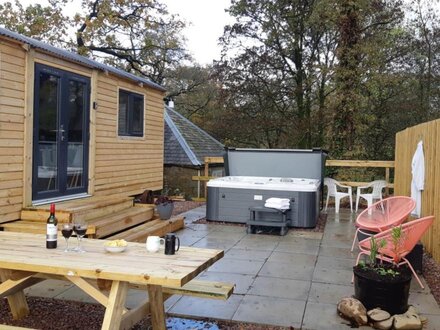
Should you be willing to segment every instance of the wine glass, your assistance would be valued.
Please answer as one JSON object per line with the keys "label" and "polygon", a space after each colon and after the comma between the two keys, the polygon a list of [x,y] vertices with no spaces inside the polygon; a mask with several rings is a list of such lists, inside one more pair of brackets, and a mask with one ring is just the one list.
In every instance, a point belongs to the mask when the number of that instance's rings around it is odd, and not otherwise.
{"label": "wine glass", "polygon": [[75,251],[81,253],[86,252],[82,247],[82,240],[86,233],[87,229],[87,223],[86,223],[83,221],[76,221],[74,225],[73,230],[76,234],[78,239],[78,244],[76,249],[75,247]]}
{"label": "wine glass", "polygon": [[73,232],[73,225],[70,223],[65,223],[64,225],[63,223],[62,229],[61,231],[63,236],[65,239],[66,243],[66,247],[64,251],[64,252],[68,252],[70,251],[68,245],[68,241],[71,236]]}

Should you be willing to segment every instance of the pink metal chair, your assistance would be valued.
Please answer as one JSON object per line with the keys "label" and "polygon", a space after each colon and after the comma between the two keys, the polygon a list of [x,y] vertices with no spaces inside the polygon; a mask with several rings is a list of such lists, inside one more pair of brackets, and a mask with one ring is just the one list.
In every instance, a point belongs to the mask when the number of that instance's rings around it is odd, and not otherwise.
{"label": "pink metal chair", "polygon": [[353,251],[358,234],[358,232],[371,237],[371,232],[378,233],[386,230],[402,223],[407,219],[411,212],[415,207],[415,202],[412,198],[405,196],[393,196],[379,201],[367,208],[358,215],[355,225],[357,227],[353,241],[351,251]]}
{"label": "pink metal chair", "polygon": [[[397,247],[393,242],[392,233],[392,228],[375,235],[374,236],[377,242],[384,240],[387,242],[384,247],[378,249],[377,258],[387,262],[394,263],[399,266],[404,264],[408,265],[423,290],[424,288],[423,284],[410,263],[410,262],[404,257],[410,253],[422,236],[432,224],[434,220],[434,216],[429,216],[415,220],[410,221],[401,225],[402,233],[401,239]],[[371,236],[359,242],[360,254],[359,252],[356,262],[356,266],[359,262],[361,255],[370,255],[371,243]]]}

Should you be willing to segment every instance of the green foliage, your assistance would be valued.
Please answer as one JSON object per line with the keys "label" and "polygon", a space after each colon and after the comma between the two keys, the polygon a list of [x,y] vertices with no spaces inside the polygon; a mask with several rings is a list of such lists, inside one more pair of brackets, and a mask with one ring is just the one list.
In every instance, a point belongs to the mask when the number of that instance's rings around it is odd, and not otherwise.
{"label": "green foliage", "polygon": [[[272,148],[321,147],[329,150],[331,158],[383,160],[394,158],[394,141],[396,132],[424,121],[439,117],[440,101],[440,29],[439,12],[430,0],[410,0],[410,6],[404,8],[401,1],[381,0],[376,1],[364,0],[232,0],[229,13],[237,21],[226,28],[220,42],[223,47],[222,60],[209,67],[193,66],[181,33],[187,24],[178,17],[170,15],[160,0],[81,0],[81,12],[63,13],[64,6],[72,4],[74,0],[50,0],[48,5],[33,4],[25,7],[17,1],[0,3],[0,25],[28,36],[86,55],[165,85],[179,110],[228,145]],[[358,176],[374,176],[374,173],[362,173]],[[69,31],[76,31],[73,40]]]}
{"label": "green foliage", "polygon": [[378,242],[374,236],[371,237],[369,260],[369,264],[371,267],[375,267],[376,265],[377,255],[380,254],[380,250],[384,248],[385,247],[387,242],[383,239]]}
{"label": "green foliage", "polygon": [[397,264],[401,261],[400,252],[402,250],[404,239],[404,232],[402,231],[402,227],[401,225],[399,226],[393,227],[391,233],[392,242],[393,246],[394,258],[393,262]]}
{"label": "green foliage", "polygon": [[389,268],[386,268],[381,267],[377,268],[377,273],[382,276],[390,276],[394,277],[400,274],[397,270]]}
{"label": "green foliage", "polygon": [[[370,249],[370,253],[368,257],[368,264],[363,261],[359,263],[359,267],[363,269],[368,269],[373,271],[382,276],[390,276],[394,277],[400,274],[398,266],[404,246],[405,235],[401,225],[399,226],[392,227],[391,232],[391,239],[389,240],[382,239],[378,242],[375,236],[371,237]],[[379,266],[377,263],[378,256],[388,244],[392,245],[386,249],[389,251],[392,251],[394,256],[392,264],[384,265],[380,257],[381,262]]]}
{"label": "green foliage", "polygon": [[[38,4],[29,6],[25,8],[16,0],[14,4],[7,2],[0,6],[0,24],[12,30],[57,46],[68,47],[82,55],[91,57],[141,76],[147,77],[158,84],[164,84],[167,79],[172,79],[168,72],[179,67],[181,62],[191,58],[184,49],[185,40],[180,33],[186,24],[176,16],[169,15],[164,5],[155,0],[86,0],[81,2],[81,12],[67,15],[63,14],[62,8],[74,0],[51,0],[46,8]],[[76,40],[69,39],[68,34],[69,29],[76,31]]]}
{"label": "green foliage", "polygon": [[6,28],[24,35],[40,40],[48,42],[55,46],[66,47],[70,48],[72,44],[68,36],[68,25],[72,23],[71,19],[63,14],[63,8],[68,0],[50,0],[48,6],[43,6],[40,4],[31,4],[25,8],[18,0],[12,2],[5,2],[0,5],[0,24]]}

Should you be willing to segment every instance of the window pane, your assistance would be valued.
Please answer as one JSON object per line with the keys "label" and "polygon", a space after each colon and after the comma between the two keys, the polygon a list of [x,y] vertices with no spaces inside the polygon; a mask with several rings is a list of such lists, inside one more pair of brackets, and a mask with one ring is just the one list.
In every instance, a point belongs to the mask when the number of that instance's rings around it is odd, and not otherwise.
{"label": "window pane", "polygon": [[119,135],[128,135],[128,103],[128,94],[124,92],[120,91],[119,96],[119,108],[118,127],[118,131]]}
{"label": "window pane", "polygon": [[144,97],[139,94],[121,90],[119,93],[119,106],[118,129],[118,135],[129,136],[143,136],[144,126]]}
{"label": "window pane", "polygon": [[135,135],[143,136],[143,97],[139,97],[135,96],[134,98],[133,96],[133,104],[132,125],[132,133]]}
{"label": "window pane", "polygon": [[83,186],[83,146],[84,116],[86,104],[86,100],[85,98],[86,92],[85,83],[71,80],[69,82],[69,110],[68,133],[67,164],[67,176],[68,188],[75,188]]}
{"label": "window pane", "polygon": [[39,153],[40,157],[38,167],[37,181],[38,191],[44,191],[55,190],[58,185],[57,168],[57,151],[58,127],[57,106],[59,102],[59,78],[48,73],[41,72],[39,77],[40,81],[40,85],[38,98],[39,118],[39,129],[38,133],[39,145]]}

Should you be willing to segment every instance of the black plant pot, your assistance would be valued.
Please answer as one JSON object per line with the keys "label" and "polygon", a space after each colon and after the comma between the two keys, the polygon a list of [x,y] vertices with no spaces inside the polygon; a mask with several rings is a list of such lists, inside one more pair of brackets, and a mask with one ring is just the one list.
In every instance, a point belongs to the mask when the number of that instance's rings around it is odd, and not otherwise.
{"label": "black plant pot", "polygon": [[160,219],[167,220],[171,218],[172,213],[174,205],[173,203],[168,203],[164,204],[160,204],[156,206],[160,217]]}
{"label": "black plant pot", "polygon": [[392,315],[405,313],[408,308],[408,303],[410,284],[412,275],[410,271],[407,267],[400,267],[399,270],[400,275],[396,276],[385,275],[378,275],[377,272],[370,272],[360,266],[356,266],[353,269],[354,277],[355,298],[361,301],[368,311],[369,310],[378,307],[388,312]]}

